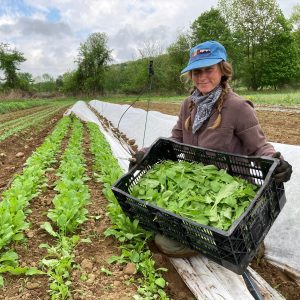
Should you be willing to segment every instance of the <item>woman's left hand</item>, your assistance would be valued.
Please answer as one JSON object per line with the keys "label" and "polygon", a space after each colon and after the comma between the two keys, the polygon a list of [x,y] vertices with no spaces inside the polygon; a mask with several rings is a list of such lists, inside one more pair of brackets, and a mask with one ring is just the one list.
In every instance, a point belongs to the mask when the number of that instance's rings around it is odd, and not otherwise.
{"label": "woman's left hand", "polygon": [[282,182],[286,182],[290,180],[292,172],[292,167],[288,162],[283,159],[279,158],[281,157],[281,153],[279,152],[277,152],[272,155],[273,158],[276,158],[280,159],[280,163],[279,164],[276,168],[274,172],[274,177],[275,181],[279,183]]}

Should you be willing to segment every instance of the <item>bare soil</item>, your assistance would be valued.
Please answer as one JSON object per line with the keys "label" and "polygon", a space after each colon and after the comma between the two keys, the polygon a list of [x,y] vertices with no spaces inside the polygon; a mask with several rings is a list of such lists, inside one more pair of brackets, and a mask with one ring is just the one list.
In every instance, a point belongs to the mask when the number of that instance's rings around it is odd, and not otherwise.
{"label": "bare soil", "polygon": [[[93,180],[92,171],[92,159],[89,150],[89,141],[86,134],[84,143],[87,163],[88,175],[91,179],[88,184],[91,195],[91,202],[88,208],[90,217],[83,225],[78,233],[83,237],[92,239],[92,243],[84,244],[79,244],[75,251],[75,260],[78,266],[71,274],[74,285],[74,299],[101,299],[122,300],[131,299],[136,291],[136,286],[128,283],[133,279],[137,279],[138,275],[129,273],[125,266],[109,265],[106,260],[112,255],[117,255],[119,251],[117,241],[112,238],[104,238],[103,231],[110,226],[110,221],[104,212],[107,202],[102,193],[102,188],[101,184]],[[0,193],[8,186],[15,173],[21,171],[25,161],[51,131],[56,123],[62,116],[62,110],[39,127],[35,128],[14,136],[0,143],[0,153],[4,153],[0,162],[1,169],[0,178]],[[47,219],[46,212],[52,206],[51,202],[54,196],[53,183],[56,179],[55,172],[59,165],[55,165],[53,170],[48,172],[49,188],[30,204],[31,213],[29,219],[32,225],[27,234],[27,239],[24,243],[14,245],[20,257],[21,266],[38,266],[40,259],[46,254],[44,250],[39,248],[38,244],[45,243],[54,244],[54,240],[38,226]],[[270,141],[291,144],[300,145],[300,116],[298,112],[256,111],[263,129]],[[31,278],[20,276],[11,276],[5,275],[6,286],[0,294],[0,300],[25,299],[51,299],[47,293],[48,285],[48,279],[44,276],[36,276]],[[262,259],[261,261],[253,261],[252,267],[287,299],[292,300],[300,299],[300,287],[288,276]],[[169,284],[166,291],[172,300],[192,300],[194,297],[166,257],[158,252],[156,248],[150,244],[157,267],[168,267],[165,277]],[[149,109],[176,115],[179,110],[179,105],[151,103]],[[108,276],[101,272],[101,268],[109,269],[113,275]],[[20,152],[24,152],[24,156],[17,158],[15,155]],[[144,108],[146,104],[139,104],[138,107]]]}

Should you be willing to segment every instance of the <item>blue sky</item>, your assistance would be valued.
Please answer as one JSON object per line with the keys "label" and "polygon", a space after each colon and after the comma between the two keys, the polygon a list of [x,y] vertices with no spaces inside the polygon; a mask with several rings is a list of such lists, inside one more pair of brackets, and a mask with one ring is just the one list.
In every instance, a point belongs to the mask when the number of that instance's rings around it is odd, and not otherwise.
{"label": "blue sky", "polygon": [[6,15],[19,17],[20,16],[32,17],[36,14],[41,13],[41,14],[45,14],[46,18],[49,22],[55,22],[60,21],[61,18],[59,8],[53,7],[46,7],[46,6],[42,9],[31,4],[23,0],[0,0],[0,16]]}
{"label": "blue sky", "polygon": [[[114,62],[119,62],[136,59],[147,49],[151,49],[158,54],[163,52],[171,43],[175,41],[179,33],[186,32],[194,20],[205,11],[217,5],[218,0],[206,1],[190,0],[63,0],[0,0],[0,42],[7,43],[23,53],[27,60],[21,66],[21,72],[29,72],[35,76],[47,73],[55,77],[75,68],[75,61],[80,43],[84,42],[92,32],[105,32],[108,37],[108,46],[112,51]],[[300,0],[278,0],[279,6],[288,18],[293,5],[300,4]]]}
{"label": "blue sky", "polygon": [[46,18],[49,22],[57,22],[61,20],[60,11],[56,8],[51,8],[49,12],[47,13]]}

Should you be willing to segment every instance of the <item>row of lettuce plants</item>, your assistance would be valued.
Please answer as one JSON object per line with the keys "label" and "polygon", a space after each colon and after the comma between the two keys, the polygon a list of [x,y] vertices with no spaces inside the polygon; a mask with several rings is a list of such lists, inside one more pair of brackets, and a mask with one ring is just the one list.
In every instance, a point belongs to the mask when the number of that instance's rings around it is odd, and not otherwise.
{"label": "row of lettuce plants", "polygon": [[15,111],[26,109],[38,106],[49,104],[49,100],[28,100],[24,101],[5,101],[0,103],[0,114],[2,114]]}
{"label": "row of lettuce plants", "polygon": [[103,192],[109,203],[107,209],[108,215],[114,225],[105,231],[105,236],[114,236],[121,244],[120,248],[121,252],[120,256],[112,256],[108,262],[127,263],[131,262],[135,264],[138,273],[142,275],[138,280],[138,293],[134,297],[135,300],[146,300],[159,299],[164,300],[169,299],[164,290],[166,282],[162,276],[162,272],[167,270],[163,268],[155,269],[155,262],[152,257],[151,251],[147,248],[147,241],[152,237],[151,233],[145,231],[139,227],[137,220],[131,221],[123,212],[111,190],[112,185],[123,173],[116,159],[112,154],[110,146],[96,124],[92,123],[88,123],[91,145],[91,151],[93,155],[94,173],[95,177],[103,184]]}
{"label": "row of lettuce plants", "polygon": [[0,129],[5,128],[7,129],[10,126],[15,126],[20,124],[18,123],[22,123],[27,122],[34,118],[36,118],[47,115],[51,114],[53,111],[57,111],[59,107],[51,105],[49,106],[45,106],[44,109],[31,113],[33,114],[28,114],[24,116],[20,117],[16,117],[15,119],[11,119],[7,121],[1,122],[0,127]]}
{"label": "row of lettuce plants", "polygon": [[35,117],[33,118],[17,124],[11,128],[10,128],[3,133],[0,134],[0,142],[4,140],[14,134],[22,130],[24,130],[30,127],[32,127],[40,123],[48,117],[49,117],[54,114],[61,109],[59,108],[57,108],[53,110]]}
{"label": "row of lettuce plants", "polygon": [[[26,220],[26,216],[30,211],[28,207],[30,201],[38,196],[43,189],[47,187],[47,178],[44,174],[56,160],[56,156],[60,149],[62,140],[68,130],[70,123],[70,118],[66,117],[58,123],[52,133],[47,137],[42,145],[27,159],[22,173],[15,176],[10,187],[2,193],[2,199],[0,203],[0,274],[7,272],[15,274],[25,273],[31,275],[39,272],[31,268],[22,268],[18,267],[18,255],[8,247],[11,242],[23,240],[24,236],[23,231],[29,227],[29,224]],[[0,275],[0,286],[4,284],[4,279]]]}
{"label": "row of lettuce plants", "polygon": [[47,216],[52,222],[45,222],[41,227],[47,231],[51,235],[56,238],[57,243],[54,247],[47,244],[40,245],[40,247],[46,248],[48,253],[46,257],[41,261],[46,269],[50,282],[50,289],[51,299],[69,299],[71,296],[71,283],[70,272],[74,265],[74,248],[80,241],[79,235],[72,235],[78,227],[86,220],[88,211],[86,206],[90,200],[90,195],[86,182],[89,178],[85,175],[86,169],[82,145],[83,135],[83,125],[78,119],[74,118],[72,125],[72,132],[66,149],[61,159],[61,162],[56,174],[60,178],[56,181],[54,189],[57,193],[53,200],[53,207],[48,212]]}

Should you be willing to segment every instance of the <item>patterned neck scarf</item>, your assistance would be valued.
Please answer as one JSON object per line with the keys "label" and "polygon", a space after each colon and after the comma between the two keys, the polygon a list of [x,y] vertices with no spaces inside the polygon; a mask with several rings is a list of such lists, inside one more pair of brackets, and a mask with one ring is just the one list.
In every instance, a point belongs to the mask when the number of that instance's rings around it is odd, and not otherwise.
{"label": "patterned neck scarf", "polygon": [[193,135],[198,130],[209,117],[213,108],[214,104],[216,103],[220,96],[222,91],[222,89],[221,85],[216,86],[211,92],[205,95],[201,94],[198,89],[195,90],[191,96],[192,101],[194,102],[197,107],[197,110],[193,124],[192,129]]}

